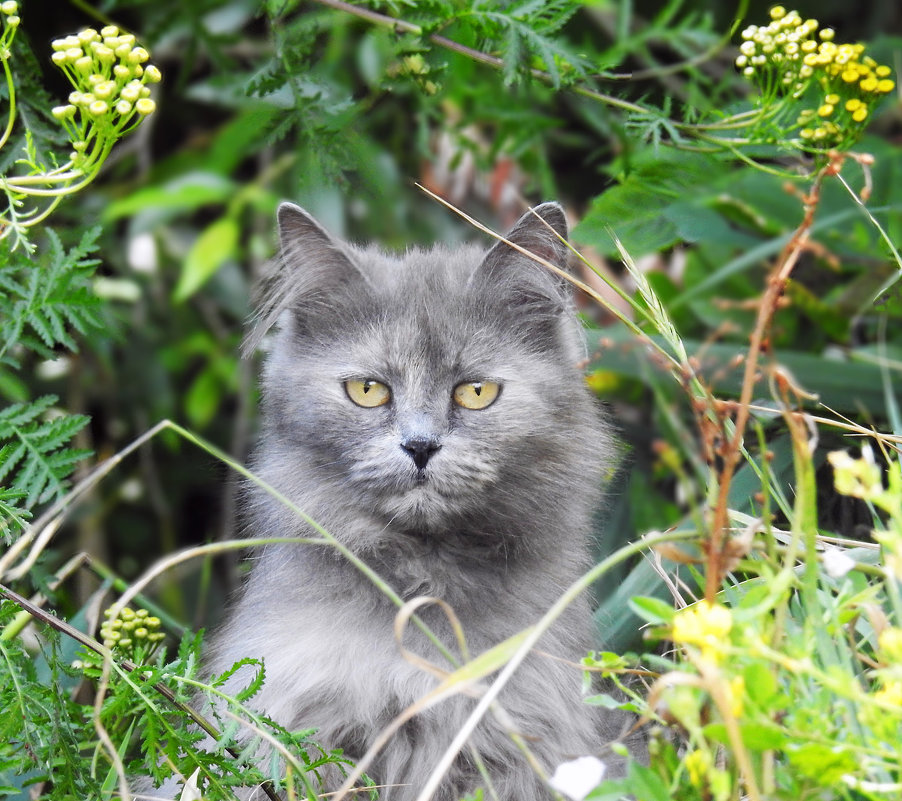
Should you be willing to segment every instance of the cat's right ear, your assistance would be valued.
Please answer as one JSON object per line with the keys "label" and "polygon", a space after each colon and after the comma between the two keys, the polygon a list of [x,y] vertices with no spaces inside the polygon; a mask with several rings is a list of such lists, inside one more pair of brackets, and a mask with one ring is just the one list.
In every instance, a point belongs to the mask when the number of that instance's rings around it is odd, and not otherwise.
{"label": "cat's right ear", "polygon": [[326,309],[330,301],[341,288],[361,281],[368,282],[342,243],[335,239],[307,212],[295,204],[284,202],[279,207],[277,215],[280,244],[280,255],[268,265],[256,290],[254,300],[255,311],[250,328],[242,347],[245,356],[250,355],[260,344],[266,334],[287,309],[297,318]]}

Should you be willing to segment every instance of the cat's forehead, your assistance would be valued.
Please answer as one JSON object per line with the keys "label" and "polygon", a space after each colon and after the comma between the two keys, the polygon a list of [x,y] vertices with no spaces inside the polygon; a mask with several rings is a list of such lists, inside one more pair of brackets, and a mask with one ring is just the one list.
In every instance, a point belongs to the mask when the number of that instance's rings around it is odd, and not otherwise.
{"label": "cat's forehead", "polygon": [[499,348],[497,308],[493,313],[491,300],[470,286],[469,279],[483,255],[477,248],[454,252],[438,248],[428,251],[411,251],[401,257],[370,260],[364,269],[369,285],[362,285],[354,310],[360,336],[356,337],[355,351],[376,354],[393,364],[445,366],[451,367],[488,363]]}

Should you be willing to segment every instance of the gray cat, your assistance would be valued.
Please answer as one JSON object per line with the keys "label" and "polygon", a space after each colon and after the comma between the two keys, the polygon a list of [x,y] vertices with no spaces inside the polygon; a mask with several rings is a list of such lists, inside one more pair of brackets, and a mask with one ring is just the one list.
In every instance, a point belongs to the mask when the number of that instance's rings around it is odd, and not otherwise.
{"label": "gray cat", "polygon": [[[565,589],[590,566],[587,540],[603,467],[613,462],[613,443],[576,365],[585,352],[566,282],[501,241],[485,253],[476,247],[415,249],[399,257],[338,242],[302,209],[285,203],[279,210],[282,261],[259,311],[252,347],[278,319],[278,327],[263,377],[263,430],[252,468],[373,568],[403,599],[435,595],[454,607],[473,655],[534,624]],[[258,553],[241,596],[214,642],[211,669],[221,671],[245,656],[265,660],[266,684],[254,704],[289,729],[317,727],[317,741],[359,759],[392,719],[435,686],[437,679],[402,658],[392,633],[397,608],[332,547],[269,544]],[[569,757],[602,753],[614,727],[581,701],[581,674],[573,666],[593,644],[589,602],[584,599],[569,609],[515,674],[498,701],[547,773]],[[474,705],[475,699],[456,695],[412,719],[391,739],[367,772],[380,785],[382,801],[413,800]],[[472,755],[477,752],[501,801],[550,799],[549,790],[493,716],[488,715],[446,775],[434,799],[453,801],[483,785]],[[507,238],[559,266],[567,262],[565,215],[557,204],[548,203],[521,218]],[[246,500],[251,531],[260,536],[317,536],[307,524],[266,493],[253,491]],[[454,652],[458,651],[443,612],[430,606],[421,615]],[[451,667],[422,635],[410,631],[404,645],[436,663]]]}

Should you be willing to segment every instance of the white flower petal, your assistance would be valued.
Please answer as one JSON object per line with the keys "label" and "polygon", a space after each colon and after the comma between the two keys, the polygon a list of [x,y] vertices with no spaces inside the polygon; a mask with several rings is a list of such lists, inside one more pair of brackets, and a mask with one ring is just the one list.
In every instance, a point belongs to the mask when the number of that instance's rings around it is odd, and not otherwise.
{"label": "white flower petal", "polygon": [[822,558],[825,571],[832,578],[837,579],[843,577],[855,567],[855,561],[846,554],[843,550],[836,548],[827,548],[824,553]]}
{"label": "white flower petal", "polygon": [[582,801],[601,781],[604,775],[606,766],[602,761],[593,756],[585,756],[560,764],[549,782],[551,787],[574,801]]}

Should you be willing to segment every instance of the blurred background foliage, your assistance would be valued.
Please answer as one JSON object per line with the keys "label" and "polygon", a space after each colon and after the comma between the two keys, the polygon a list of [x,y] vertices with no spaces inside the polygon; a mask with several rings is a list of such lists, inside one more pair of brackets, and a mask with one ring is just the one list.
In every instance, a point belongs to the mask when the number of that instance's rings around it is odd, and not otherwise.
{"label": "blurred background foliage", "polygon": [[[21,114],[42,145],[60,142],[47,110],[69,91],[49,61],[49,41],[89,25],[116,24],[137,34],[165,78],[155,89],[156,113],[117,147],[102,176],[86,191],[61,205],[50,223],[69,248],[100,224],[89,287],[100,300],[102,319],[78,336],[79,351],[22,355],[21,370],[0,366],[0,394],[9,405],[53,393],[66,411],[91,416],[74,443],[103,460],[163,418],[173,418],[244,461],[254,441],[257,363],[238,356],[255,276],[275,251],[274,212],[280,199],[298,201],[339,236],[396,247],[476,238],[477,233],[415,186],[421,183],[498,230],[513,222],[528,202],[559,198],[577,224],[572,240],[592,263],[631,293],[635,288],[619,265],[609,227],[636,259],[697,355],[699,374],[724,397],[736,391],[742,370],[732,360],[745,346],[768,266],[803,216],[799,185],[722,155],[670,147],[680,134],[667,124],[747,107],[750,89],[734,68],[737,37],[727,38],[738,8],[709,0],[556,2],[369,2],[365,7],[404,22],[396,25],[365,19],[334,3],[287,0],[23,0],[21,55],[13,66],[22,88]],[[890,285],[897,267],[878,231],[835,181],[824,193],[814,230],[816,242],[794,275],[772,333],[771,350],[801,386],[841,414],[902,433],[894,389],[902,380],[902,283]],[[683,393],[609,314],[586,303],[590,353],[589,378],[622,432],[624,450],[600,524],[604,553],[646,531],[674,526],[701,504],[706,470]],[[162,436],[117,467],[74,513],[41,564],[47,574],[78,550],[127,579],[179,546],[222,539],[241,532],[230,477],[217,461],[174,436]],[[902,109],[894,93],[875,115],[859,150],[876,156],[869,208],[895,243],[902,233]],[[875,58],[898,69],[902,58],[902,8],[889,0],[859,3],[806,1],[797,10],[836,29],[844,41],[867,41]],[[176,575],[160,589],[172,611],[191,624],[205,623],[235,579],[234,565],[220,561]],[[821,506],[825,529],[852,536],[859,518],[853,501],[829,496]],[[606,94],[660,108],[669,116],[630,113],[571,88],[600,73],[591,85]],[[57,601],[76,609],[96,582],[84,577]],[[789,441],[773,442],[775,472],[790,470]],[[761,147],[759,158],[790,169],[800,159]],[[734,508],[751,510],[753,490],[739,476]],[[749,1],[743,23],[766,20],[769,4]],[[36,237],[38,269],[54,246],[49,234]],[[861,168],[851,162],[843,175],[855,189],[865,183]],[[634,570],[625,596],[645,591],[646,574]],[[538,64],[548,79],[530,75]]]}

